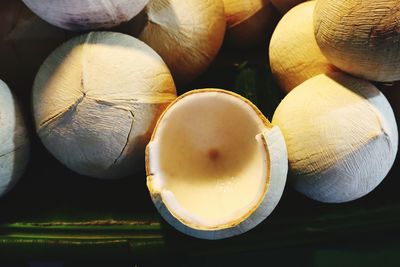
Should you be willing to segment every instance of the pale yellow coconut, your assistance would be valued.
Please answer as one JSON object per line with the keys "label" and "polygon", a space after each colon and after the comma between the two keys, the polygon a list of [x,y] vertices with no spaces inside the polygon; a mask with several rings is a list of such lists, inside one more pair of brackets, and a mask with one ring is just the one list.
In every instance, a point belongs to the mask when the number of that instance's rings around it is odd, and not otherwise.
{"label": "pale yellow coconut", "polygon": [[225,38],[226,43],[232,46],[244,47],[251,46],[267,42],[271,33],[277,22],[279,17],[270,0],[223,0],[225,8],[225,14],[227,22],[227,30]]}
{"label": "pale yellow coconut", "polygon": [[289,182],[300,192],[313,199],[324,202],[340,203],[353,200],[364,196],[373,190],[385,177],[391,168],[395,159],[398,148],[398,131],[392,108],[382,93],[368,81],[358,79],[340,72],[328,74],[321,74],[310,79],[298,86],[285,97],[278,107],[273,117],[273,123],[281,128],[287,145],[289,162]]}
{"label": "pale yellow coconut", "polygon": [[156,0],[149,3],[144,10],[145,16],[145,24],[138,38],[146,43],[156,51],[161,56],[168,66],[176,82],[181,84],[193,81],[196,78],[206,69],[216,56],[222,44],[224,37],[226,25],[224,14],[224,6],[222,0],[193,0],[189,1],[175,0]]}
{"label": "pale yellow coconut", "polygon": [[313,26],[313,14],[316,1],[309,1],[298,5],[285,14],[275,29],[270,42],[269,53],[270,66],[273,74],[280,87],[287,93],[303,82],[312,77],[322,73],[328,73],[335,70],[334,66],[330,64],[320,50],[315,40]]}
{"label": "pale yellow coconut", "polygon": [[356,0],[318,0],[314,14],[314,29],[317,42],[327,59],[333,64],[344,71],[356,76],[375,81],[389,82],[391,81],[400,80],[400,51],[399,47],[400,39],[400,12],[398,0],[366,0],[362,1]]}
{"label": "pale yellow coconut", "polygon": [[124,34],[108,32],[94,32],[71,39],[58,48],[49,56],[41,67],[36,77],[33,90],[33,106],[36,128],[39,136],[46,147],[59,161],[72,170],[81,174],[101,178],[115,178],[132,175],[134,171],[141,168],[144,160],[144,151],[158,117],[163,110],[176,96],[175,86],[171,74],[162,59],[148,46],[139,40]]}
{"label": "pale yellow coconut", "polygon": [[283,193],[287,172],[287,156],[285,143],[279,128],[272,125],[250,101],[232,92],[216,89],[204,89],[191,91],[179,97],[166,109],[158,122],[146,151],[147,184],[152,198],[161,215],[174,227],[185,234],[206,239],[219,239],[241,234],[251,229],[261,222],[273,211]]}

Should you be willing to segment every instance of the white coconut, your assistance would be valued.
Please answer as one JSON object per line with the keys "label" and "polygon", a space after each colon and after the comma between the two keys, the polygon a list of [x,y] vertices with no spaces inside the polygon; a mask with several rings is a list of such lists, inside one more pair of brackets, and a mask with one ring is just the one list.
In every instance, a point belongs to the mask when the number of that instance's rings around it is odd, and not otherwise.
{"label": "white coconut", "polygon": [[139,38],[153,48],[164,60],[170,69],[176,82],[179,84],[190,82],[196,78],[206,69],[216,56],[223,42],[226,25],[224,14],[224,6],[222,0],[193,0],[189,1],[175,0],[153,0],[147,5],[144,11],[147,17],[145,25],[139,36]]}
{"label": "white coconut", "polygon": [[227,30],[225,40],[226,43],[232,46],[247,47],[267,42],[271,33],[277,22],[278,16],[276,11],[270,1],[271,0],[223,0],[225,8],[225,14],[227,22]]}
{"label": "white coconut", "polygon": [[109,28],[130,20],[142,10],[148,2],[150,0],[65,0],[23,0],[24,3],[35,13],[43,19],[52,24],[61,28],[77,31]]}
{"label": "white coconut", "polygon": [[256,107],[247,100],[231,92],[216,89],[193,90],[181,96],[168,107],[159,120],[146,151],[147,185],[155,205],[163,217],[174,227],[185,234],[204,239],[220,239],[240,234],[251,229],[261,222],[273,211],[283,193],[287,172],[287,154],[284,140],[279,128],[272,126]]}
{"label": "white coconut", "polygon": [[366,0],[362,1],[356,0],[318,0],[314,14],[314,29],[317,42],[323,53],[331,63],[348,73],[370,80],[386,82],[391,81],[400,80],[400,51],[399,47],[400,41],[400,13],[398,0]]}
{"label": "white coconut", "polygon": [[334,66],[330,64],[320,50],[315,40],[313,26],[313,14],[316,1],[309,1],[296,6],[283,16],[275,29],[270,42],[269,55],[271,70],[280,87],[286,92],[288,92],[308,79],[322,73],[328,73],[335,70]]}
{"label": "white coconut", "polygon": [[288,148],[290,181],[298,191],[313,199],[324,202],[347,202],[361,197],[372,191],[386,176],[394,162],[398,146],[398,131],[394,115],[390,105],[381,92],[374,86],[370,82],[352,77],[340,72],[336,72],[329,75],[322,74],[308,80],[297,87],[288,94],[278,107],[273,117],[273,123],[281,128]]}
{"label": "white coconut", "polygon": [[281,14],[285,14],[287,12],[292,8],[297,5],[307,0],[270,0],[271,2],[275,7]]}
{"label": "white coconut", "polygon": [[28,91],[30,88],[35,75],[42,62],[56,47],[66,40],[64,31],[49,24],[42,20],[30,11],[21,1],[9,0],[1,0],[0,5],[0,77],[15,91]]}
{"label": "white coconut", "polygon": [[385,96],[388,100],[392,107],[395,115],[397,123],[399,124],[400,120],[400,81],[396,81],[398,82],[383,84],[378,84],[377,86],[379,89]]}
{"label": "white coconut", "polygon": [[46,147],[55,157],[69,168],[81,174],[101,178],[111,178],[127,176],[143,164],[145,146],[149,139],[156,121],[161,112],[177,95],[171,74],[163,61],[153,50],[141,41],[124,34],[107,32],[94,32],[71,39],[53,52],[42,65],[36,77],[33,90],[33,107],[37,132]]}
{"label": "white coconut", "polygon": [[29,152],[30,148],[28,134],[25,123],[19,105],[7,85],[0,79],[0,196],[2,196],[12,188],[25,171],[29,158]]}

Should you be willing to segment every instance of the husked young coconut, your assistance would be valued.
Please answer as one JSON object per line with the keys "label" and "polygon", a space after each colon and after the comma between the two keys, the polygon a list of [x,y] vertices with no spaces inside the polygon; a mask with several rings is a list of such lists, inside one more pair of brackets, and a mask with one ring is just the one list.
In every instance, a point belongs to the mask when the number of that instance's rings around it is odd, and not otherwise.
{"label": "husked young coconut", "polygon": [[155,50],[163,59],[170,69],[175,81],[179,84],[190,82],[196,78],[206,69],[216,56],[222,44],[224,37],[226,25],[223,2],[220,0],[192,0],[188,1],[176,0],[151,0],[144,10],[146,20],[144,27],[140,33],[139,38]]}
{"label": "husked young coconut", "polygon": [[307,0],[270,0],[271,2],[278,11],[282,14],[284,14],[290,10],[290,9],[303,2]]}
{"label": "husked young coconut", "polygon": [[294,89],[286,96],[278,107],[273,117],[273,124],[280,127],[285,138],[288,151],[289,165],[289,181],[300,192],[311,198],[319,201],[336,203],[350,201],[361,197],[372,191],[385,177],[389,171],[395,159],[398,147],[398,131],[394,115],[391,106],[381,92],[374,86],[370,82],[352,77],[340,72],[328,74],[322,74],[311,78]]}
{"label": "husked young coconut", "polygon": [[313,14],[316,1],[308,1],[296,6],[283,16],[275,29],[270,42],[269,53],[269,59],[272,72],[280,87],[287,93],[297,86],[308,79],[322,73],[328,73],[334,70],[334,66],[330,64],[320,50],[315,40],[313,28]]}
{"label": "husked young coconut", "polygon": [[361,77],[369,80],[387,82],[400,80],[400,51],[399,47],[400,39],[400,12],[398,0],[365,0],[361,1],[357,0],[318,0],[314,14],[314,29],[317,42],[323,53],[332,64],[345,71],[355,76]]}
{"label": "husked young coconut", "polygon": [[264,220],[274,209],[281,197],[285,184],[287,172],[287,154],[284,139],[278,127],[272,126],[257,108],[247,99],[228,91],[217,89],[192,90],[179,97],[170,105],[159,119],[146,152],[147,185],[154,203],[163,218],[181,232],[196,237],[206,239],[222,239],[243,233],[251,229]]}
{"label": "husked young coconut", "polygon": [[227,22],[227,30],[225,38],[226,43],[232,46],[244,47],[251,46],[267,42],[272,31],[278,20],[278,15],[270,0],[223,0],[225,8],[225,14]]}
{"label": "husked young coconut", "polygon": [[24,172],[29,159],[29,147],[30,149],[28,134],[24,119],[23,119],[19,105],[7,85],[0,79],[0,197],[9,191],[15,184]]}
{"label": "husked young coconut", "polygon": [[58,46],[67,39],[66,38],[64,31],[49,24],[44,21],[31,12],[21,1],[9,0],[0,0],[0,77],[12,88],[14,92],[19,91],[27,92],[31,85],[37,71],[44,59]]}
{"label": "husked young coconut", "polygon": [[61,28],[76,31],[109,28],[130,20],[142,10],[148,2],[150,0],[65,0],[22,0],[32,11],[45,20],[50,23]]}
{"label": "husked young coconut", "polygon": [[149,47],[141,41],[124,34],[108,32],[93,32],[72,39],[58,48],[49,56],[41,67],[35,79],[33,91],[33,105],[36,128],[39,136],[46,147],[55,157],[69,168],[81,174],[101,178],[115,178],[129,175],[140,166],[144,159],[144,151],[158,117],[162,111],[177,95],[172,77],[167,67],[160,57]]}

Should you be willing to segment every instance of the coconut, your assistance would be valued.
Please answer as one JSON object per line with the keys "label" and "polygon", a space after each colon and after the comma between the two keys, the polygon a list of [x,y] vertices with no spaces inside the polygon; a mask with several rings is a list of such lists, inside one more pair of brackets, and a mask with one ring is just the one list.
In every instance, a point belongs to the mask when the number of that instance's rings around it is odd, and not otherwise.
{"label": "coconut", "polygon": [[191,91],[179,97],[168,107],[158,121],[146,151],[146,161],[147,183],[153,202],[164,219],[181,232],[196,237],[206,239],[220,239],[240,234],[251,229],[261,222],[273,211],[283,193],[287,172],[287,154],[284,139],[278,127],[272,126],[256,107],[251,102],[240,96],[231,92],[215,89],[204,89]]}
{"label": "coconut", "polygon": [[315,40],[313,28],[313,14],[316,2],[314,1],[309,1],[298,5],[285,14],[276,27],[270,42],[269,55],[271,70],[280,87],[287,93],[288,92],[308,79],[319,74],[334,71],[334,66],[330,64],[320,50]]}
{"label": "coconut", "polygon": [[71,169],[81,174],[101,178],[115,178],[129,175],[143,165],[145,148],[157,119],[161,112],[176,96],[176,92],[172,77],[167,67],[160,57],[149,47],[141,41],[124,34],[108,32],[94,32],[71,39],[58,48],[45,60],[36,77],[33,90],[33,105],[36,128],[39,136],[46,147],[57,159]]}
{"label": "coconut", "polygon": [[246,46],[251,46],[267,42],[272,31],[275,26],[278,19],[277,13],[270,1],[271,0],[224,0],[225,12],[227,23],[227,29],[225,41],[228,45],[241,47]]}
{"label": "coconut", "polygon": [[139,21],[136,23],[145,24],[138,37],[156,51],[164,60],[170,69],[176,82],[180,84],[186,83],[192,81],[196,78],[206,69],[216,56],[223,42],[226,25],[224,14],[224,6],[222,0],[193,0],[189,1],[173,0],[160,0],[156,1],[151,1],[146,7],[144,11],[145,22]]}
{"label": "coconut", "polygon": [[394,162],[398,146],[398,131],[394,115],[391,107],[384,95],[370,82],[352,77],[340,72],[328,74],[322,74],[311,78],[294,89],[286,96],[278,107],[273,117],[273,123],[281,128],[287,144],[289,163],[289,181],[300,192],[313,199],[324,202],[336,203],[350,201],[361,197],[369,193],[384,179]]}
{"label": "coconut", "polygon": [[307,0],[270,0],[271,2],[274,6],[281,14],[285,14],[287,12],[292,8],[297,5]]}
{"label": "coconut", "polygon": [[314,14],[314,29],[317,42],[323,53],[332,64],[345,71],[353,75],[375,81],[389,82],[391,81],[400,80],[400,52],[399,48],[400,38],[400,19],[399,0],[383,0],[379,1],[371,0],[366,0],[362,1],[356,0],[318,0]]}
{"label": "coconut", "polygon": [[142,10],[148,2],[148,0],[109,0],[103,1],[81,0],[22,0],[32,11],[45,20],[50,23],[61,28],[76,31],[109,28],[130,20]]}
{"label": "coconut", "polygon": [[2,0],[0,3],[0,16],[1,20],[0,27],[0,76],[14,91],[20,91],[25,92],[31,87],[35,75],[43,60],[59,45],[66,40],[64,31],[50,25],[31,12],[21,1],[9,0]]}
{"label": "coconut", "polygon": [[0,79],[0,196],[2,196],[9,191],[23,174],[29,159],[29,147],[30,149],[28,134],[25,123],[19,105],[7,85]]}

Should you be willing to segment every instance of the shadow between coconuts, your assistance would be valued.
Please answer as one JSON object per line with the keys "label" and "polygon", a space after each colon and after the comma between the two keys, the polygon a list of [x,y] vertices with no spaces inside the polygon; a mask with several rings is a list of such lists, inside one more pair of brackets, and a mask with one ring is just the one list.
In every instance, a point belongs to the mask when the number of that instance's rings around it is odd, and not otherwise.
{"label": "shadow between coconuts", "polygon": [[20,0],[2,0],[0,3],[0,17],[2,20],[0,26],[0,78],[3,79],[16,94],[23,104],[23,106],[28,106],[30,89],[36,73],[41,64],[48,54],[67,39],[67,32],[53,26],[44,21],[31,12]]}
{"label": "shadow between coconuts", "polygon": [[261,9],[244,20],[230,27],[227,24],[227,29],[223,46],[238,51],[243,51],[250,50],[255,47],[259,47],[263,46],[268,45],[271,36],[277,24],[281,17],[281,15],[277,9],[272,4],[269,0],[265,0],[267,1],[263,1],[264,5]]}

